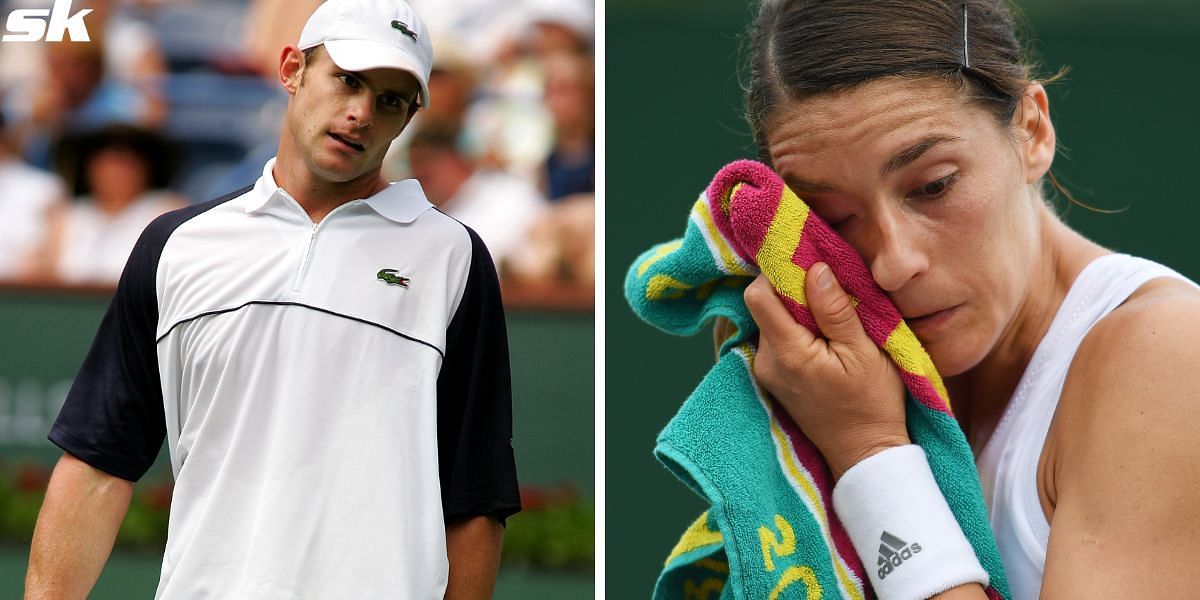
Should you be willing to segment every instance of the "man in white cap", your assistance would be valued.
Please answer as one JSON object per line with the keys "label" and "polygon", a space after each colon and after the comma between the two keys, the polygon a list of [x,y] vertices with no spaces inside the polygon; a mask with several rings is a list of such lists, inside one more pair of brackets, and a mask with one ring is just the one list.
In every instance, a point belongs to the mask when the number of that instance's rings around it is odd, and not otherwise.
{"label": "man in white cap", "polygon": [[49,437],[66,452],[53,474],[35,532],[26,587],[27,598],[85,597],[96,581],[130,501],[132,483],[149,469],[166,440],[175,479],[167,544],[156,598],[488,598],[495,582],[504,519],[520,509],[511,442],[511,400],[506,333],[495,268],[476,233],[431,207],[416,180],[388,184],[379,173],[387,146],[430,99],[427,84],[433,53],[423,23],[401,0],[330,0],[317,9],[304,28],[299,45],[283,49],[278,74],[290,98],[278,151],[254,186],[163,216],[147,227],[129,259],[114,298]]}

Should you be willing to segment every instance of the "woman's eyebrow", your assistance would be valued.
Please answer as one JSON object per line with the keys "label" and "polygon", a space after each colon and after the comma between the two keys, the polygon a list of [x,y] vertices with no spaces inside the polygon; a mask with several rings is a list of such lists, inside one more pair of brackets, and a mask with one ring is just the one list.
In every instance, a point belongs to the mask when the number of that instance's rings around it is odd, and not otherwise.
{"label": "woman's eyebrow", "polygon": [[826,184],[792,177],[785,177],[787,184],[798,195],[836,192],[836,189]]}
{"label": "woman's eyebrow", "polygon": [[885,178],[916,160],[926,152],[941,143],[948,142],[963,141],[961,137],[941,135],[931,135],[906,148],[892,157],[881,169],[881,178]]}
{"label": "woman's eyebrow", "polygon": [[[925,153],[941,143],[963,141],[963,138],[955,136],[935,134],[922,139],[893,156],[881,169],[881,178],[885,178],[916,160]],[[833,193],[837,191],[834,187],[820,181],[812,181],[788,175],[784,175],[785,180],[790,188],[799,195],[822,193]]]}

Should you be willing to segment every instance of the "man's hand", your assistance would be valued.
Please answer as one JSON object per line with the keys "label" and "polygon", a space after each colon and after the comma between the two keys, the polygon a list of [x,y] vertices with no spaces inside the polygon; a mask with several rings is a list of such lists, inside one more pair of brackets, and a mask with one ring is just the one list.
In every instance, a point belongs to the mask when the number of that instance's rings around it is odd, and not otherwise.
{"label": "man's hand", "polygon": [[850,296],[844,292],[827,264],[817,263],[809,271],[805,291],[814,318],[825,337],[819,337],[793,319],[765,277],[760,275],[745,291],[745,302],[760,329],[758,351],[754,366],[755,377],[783,406],[791,417],[821,452],[832,470],[835,481],[854,464],[885,449],[910,443],[905,423],[904,388],[897,369],[888,356],[870,340],[856,313]]}
{"label": "man's hand", "polygon": [[447,549],[449,561],[449,578],[445,599],[450,600],[484,600],[491,599],[499,566],[504,528],[496,519],[490,516],[477,516],[453,522],[447,525]]}

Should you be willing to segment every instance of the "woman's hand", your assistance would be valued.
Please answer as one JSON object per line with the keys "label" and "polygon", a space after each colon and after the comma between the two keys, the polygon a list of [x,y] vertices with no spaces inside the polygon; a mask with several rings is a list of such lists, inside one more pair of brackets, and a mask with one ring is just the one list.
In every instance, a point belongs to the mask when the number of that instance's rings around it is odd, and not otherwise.
{"label": "woman's hand", "polygon": [[754,367],[754,376],[779,402],[826,459],[836,480],[854,464],[885,449],[910,443],[906,430],[904,403],[905,390],[897,368],[887,355],[870,340],[854,309],[850,296],[844,292],[827,265],[817,262],[809,271],[805,291],[814,318],[826,338],[818,337],[792,318],[765,276],[760,275],[745,291],[745,302],[760,329],[758,351]]}

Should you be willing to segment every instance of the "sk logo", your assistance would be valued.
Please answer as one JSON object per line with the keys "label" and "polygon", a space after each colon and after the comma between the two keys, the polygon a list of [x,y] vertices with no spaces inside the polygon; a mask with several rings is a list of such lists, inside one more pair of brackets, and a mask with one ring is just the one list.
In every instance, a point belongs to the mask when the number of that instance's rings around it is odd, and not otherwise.
{"label": "sk logo", "polygon": [[378,279],[390,285],[396,285],[407,288],[409,282],[409,278],[396,275],[397,271],[394,269],[382,269],[377,274]]}
{"label": "sk logo", "polygon": [[404,23],[398,20],[391,20],[391,26],[410,38],[415,41],[417,40],[417,34],[412,30]]}
{"label": "sk logo", "polygon": [[51,9],[42,8],[14,9],[8,16],[6,24],[7,33],[3,35],[2,42],[36,42],[43,39],[48,42],[62,42],[65,34],[69,33],[71,42],[86,42],[91,41],[83,18],[92,12],[91,8],[82,10],[70,15],[72,0],[55,0]]}

